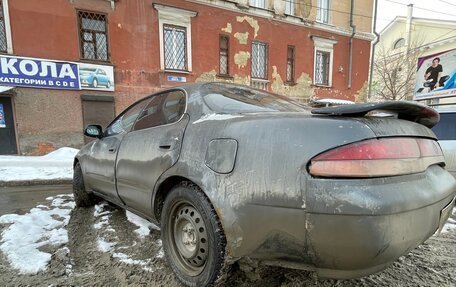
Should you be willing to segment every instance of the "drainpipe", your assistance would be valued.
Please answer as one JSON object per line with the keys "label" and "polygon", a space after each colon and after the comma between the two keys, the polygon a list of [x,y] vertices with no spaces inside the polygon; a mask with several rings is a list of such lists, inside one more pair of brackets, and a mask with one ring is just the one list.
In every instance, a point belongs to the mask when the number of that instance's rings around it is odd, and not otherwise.
{"label": "drainpipe", "polygon": [[380,34],[377,33],[376,30],[377,11],[378,5],[378,0],[375,0],[374,8],[373,29],[373,33],[374,33],[376,37],[373,43],[372,44],[371,54],[370,63],[370,70],[368,87],[368,91],[367,98],[371,98],[372,96],[372,83],[374,64],[375,48],[380,39]]}
{"label": "drainpipe", "polygon": [[348,89],[351,89],[352,83],[352,70],[353,50],[353,39],[355,34],[355,30],[356,26],[353,25],[353,20],[354,4],[354,0],[351,0],[350,17],[350,27],[352,32],[350,37],[349,44],[349,58],[348,85]]}
{"label": "drainpipe", "polygon": [[410,51],[411,41],[412,23],[413,11],[413,4],[410,4],[406,6],[408,10],[406,24],[406,41],[407,53],[408,55]]}

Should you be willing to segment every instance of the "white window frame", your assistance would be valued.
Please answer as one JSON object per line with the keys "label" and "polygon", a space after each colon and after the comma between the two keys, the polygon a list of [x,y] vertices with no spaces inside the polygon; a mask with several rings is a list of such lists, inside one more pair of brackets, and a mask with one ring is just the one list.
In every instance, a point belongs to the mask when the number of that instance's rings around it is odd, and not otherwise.
{"label": "white window frame", "polygon": [[259,8],[266,9],[266,2],[268,1],[264,0],[249,0],[249,5],[255,7]]}
{"label": "white window frame", "polygon": [[[332,87],[333,66],[334,50],[334,45],[338,42],[335,40],[325,38],[317,37],[313,36],[312,39],[314,43],[314,54],[313,81],[314,85]],[[330,55],[329,70],[328,81],[328,85],[316,83],[316,67],[317,51],[328,52]]]}
{"label": "white window frame", "polygon": [[13,54],[13,49],[12,38],[10,21],[9,8],[9,0],[2,0],[3,2],[3,10],[5,29],[7,49],[7,53],[9,54]]}
{"label": "white window frame", "polygon": [[[316,21],[320,23],[329,24],[331,24],[332,18],[331,8],[332,6],[331,0],[317,0],[317,12]],[[324,21],[324,17],[322,17],[323,13],[327,13],[327,21]],[[321,4],[325,3],[327,3],[327,7],[322,7],[323,5]]]}
{"label": "white window frame", "polygon": [[294,16],[295,14],[295,2],[298,0],[284,0],[285,2],[285,14],[288,15]]}
{"label": "white window frame", "polygon": [[160,56],[160,66],[161,70],[165,70],[164,43],[164,38],[163,25],[165,24],[177,26],[184,27],[186,28],[187,62],[187,72],[192,72],[192,63],[191,24],[191,18],[196,16],[198,12],[162,5],[158,4],[154,4],[154,8],[158,11],[159,25],[159,34]]}

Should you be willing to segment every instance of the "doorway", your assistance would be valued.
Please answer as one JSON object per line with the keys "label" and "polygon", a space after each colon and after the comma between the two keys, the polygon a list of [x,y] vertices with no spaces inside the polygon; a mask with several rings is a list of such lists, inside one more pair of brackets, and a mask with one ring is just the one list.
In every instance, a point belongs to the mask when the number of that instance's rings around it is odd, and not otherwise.
{"label": "doorway", "polygon": [[18,152],[17,148],[15,124],[13,111],[12,98],[8,96],[0,96],[0,155],[6,155],[17,154]]}
{"label": "doorway", "polygon": [[[100,96],[85,95],[81,96],[82,102],[83,122],[84,128],[90,124],[99,124],[105,129],[109,123],[113,120],[115,116],[115,112],[114,97],[110,96]],[[86,136],[84,138],[84,142],[87,143],[94,139]]]}

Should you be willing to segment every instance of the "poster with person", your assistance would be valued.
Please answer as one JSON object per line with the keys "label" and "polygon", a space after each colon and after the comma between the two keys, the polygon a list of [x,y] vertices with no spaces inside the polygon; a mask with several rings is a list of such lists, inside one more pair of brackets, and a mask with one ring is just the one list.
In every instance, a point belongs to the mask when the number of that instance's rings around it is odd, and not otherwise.
{"label": "poster with person", "polygon": [[3,104],[0,103],[0,128],[6,128],[6,121],[5,117]]}
{"label": "poster with person", "polygon": [[418,59],[415,89],[415,100],[426,99],[439,98],[451,96],[456,96],[456,49],[451,50],[435,54],[425,56]]}

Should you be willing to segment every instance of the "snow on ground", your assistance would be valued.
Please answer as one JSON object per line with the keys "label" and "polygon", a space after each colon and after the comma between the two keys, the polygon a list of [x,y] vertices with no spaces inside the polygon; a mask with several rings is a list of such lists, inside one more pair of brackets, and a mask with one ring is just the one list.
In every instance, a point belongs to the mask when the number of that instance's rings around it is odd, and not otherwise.
{"label": "snow on ground", "polygon": [[152,229],[161,230],[156,225],[142,218],[131,212],[127,211],[126,210],[127,220],[139,227],[135,231],[141,239],[142,239],[150,233],[150,229]]}
{"label": "snow on ground", "polygon": [[[132,258],[132,256],[118,250],[124,250],[137,245],[135,240],[131,246],[120,246],[119,239],[116,233],[116,231],[110,223],[110,220],[112,216],[112,211],[108,210],[109,205],[106,201],[99,204],[95,205],[94,217],[96,218],[96,222],[93,227],[101,231],[101,235],[97,239],[97,250],[103,252],[110,253],[112,257],[118,259],[119,261],[129,265],[137,265],[146,271],[153,272],[153,267],[152,260],[150,259],[141,260]],[[138,228],[134,230],[140,240],[144,239],[150,232],[150,228],[159,230],[158,227],[144,219],[126,210],[127,219],[132,223],[138,227]],[[161,250],[156,257],[161,258],[163,257]],[[161,242],[156,241],[158,245],[161,246]]]}
{"label": "snow on ground", "polygon": [[73,175],[73,161],[75,156],[79,150],[72,148],[65,147],[59,149],[44,156],[0,156],[0,181],[40,180],[54,180],[71,179]]}
{"label": "snow on ground", "polygon": [[456,207],[454,207],[453,210],[453,216],[450,216],[450,217],[445,225],[442,230],[443,233],[448,232],[454,230],[456,230],[456,219],[455,221],[456,215]]}
{"label": "snow on ground", "polygon": [[46,199],[51,202],[50,207],[42,205],[37,206],[24,215],[10,214],[0,216],[0,224],[10,225],[1,233],[0,245],[0,249],[6,256],[12,267],[16,269],[22,274],[33,274],[46,269],[48,263],[51,259],[51,254],[39,250],[42,246],[50,245],[59,246],[68,242],[68,233],[65,227],[69,222],[71,210],[75,207],[72,195],[60,195]]}

